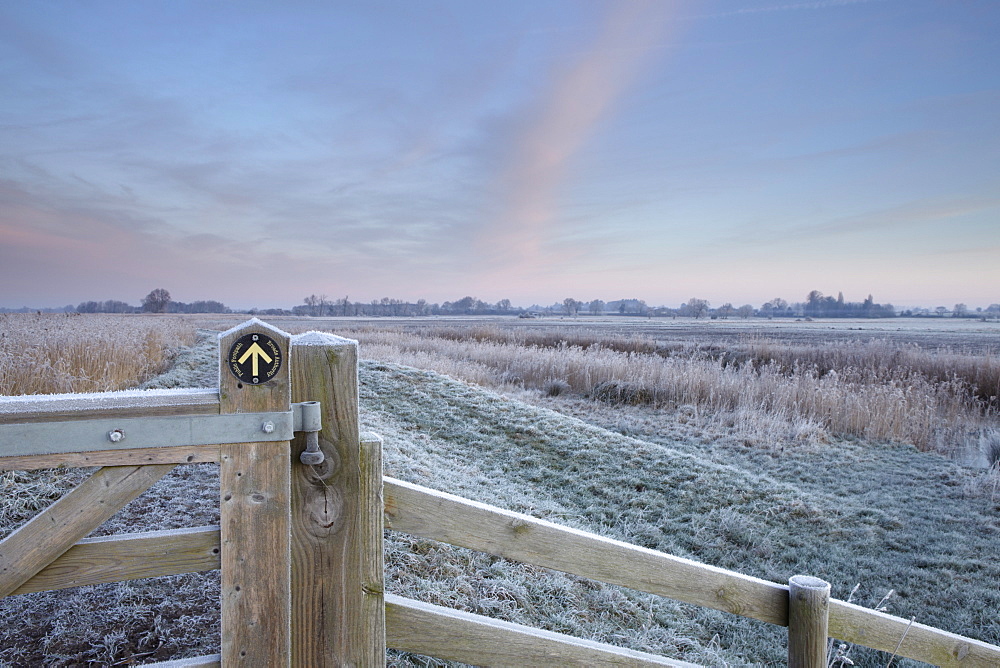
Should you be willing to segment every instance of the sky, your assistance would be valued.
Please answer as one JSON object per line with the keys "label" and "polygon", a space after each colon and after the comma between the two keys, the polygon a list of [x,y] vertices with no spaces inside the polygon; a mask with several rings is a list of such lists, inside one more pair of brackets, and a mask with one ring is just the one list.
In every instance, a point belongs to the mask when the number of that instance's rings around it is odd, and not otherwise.
{"label": "sky", "polygon": [[1000,3],[993,0],[730,0],[332,1],[0,1],[0,306],[53,307],[109,298],[136,304],[154,288],[166,288],[176,301],[219,300],[234,308],[290,308],[311,294],[366,302],[384,297],[442,303],[468,296],[525,305],[577,300],[639,298],[652,305],[676,306],[693,298],[758,306],[775,297],[802,302],[809,291],[906,306],[1000,303]]}

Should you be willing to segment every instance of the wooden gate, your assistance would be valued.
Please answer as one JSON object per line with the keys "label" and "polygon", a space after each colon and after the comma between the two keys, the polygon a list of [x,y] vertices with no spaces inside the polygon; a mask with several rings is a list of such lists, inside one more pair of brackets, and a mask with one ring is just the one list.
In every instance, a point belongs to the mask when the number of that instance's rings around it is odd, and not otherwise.
{"label": "wooden gate", "polygon": [[[385,662],[380,441],[358,438],[357,342],[327,334],[313,333],[292,337],[255,319],[220,335],[220,369],[218,390],[176,390],[13,398],[0,404],[0,465],[4,470],[102,466],[90,478],[0,542],[0,596],[74,586],[222,568],[221,656],[185,661],[184,665],[241,664],[255,666],[379,665]],[[91,539],[83,538],[179,464],[218,461],[220,474],[220,526]],[[310,438],[301,433],[293,437],[294,404],[319,401],[322,427],[316,439],[324,461],[308,467],[299,462]]]}

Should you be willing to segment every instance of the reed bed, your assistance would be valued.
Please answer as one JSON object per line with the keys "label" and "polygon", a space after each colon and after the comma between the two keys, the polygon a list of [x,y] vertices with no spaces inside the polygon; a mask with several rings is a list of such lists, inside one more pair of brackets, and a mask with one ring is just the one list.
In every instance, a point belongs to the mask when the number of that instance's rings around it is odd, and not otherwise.
{"label": "reed bed", "polygon": [[[686,340],[673,340],[640,333],[582,326],[556,326],[540,328],[507,328],[495,325],[481,325],[469,327],[436,327],[414,332],[425,338],[507,344],[531,348],[564,348],[603,349],[626,353],[653,354],[663,357],[677,356],[714,359],[726,366],[750,362],[757,368],[773,363],[789,376],[800,368],[811,368],[820,376],[833,372],[850,375],[860,369],[873,372],[873,378],[895,380],[901,370],[921,376],[935,383],[962,382],[979,402],[983,413],[1000,408],[1000,356],[991,351],[979,354],[942,345],[929,349],[910,343],[899,343],[877,338],[864,341],[821,341],[809,344],[790,343],[759,336],[747,336],[726,344],[699,344]],[[366,332],[409,330],[361,328],[354,330],[363,337]]]}
{"label": "reed bed", "polygon": [[482,342],[503,343],[527,347],[558,348],[570,346],[584,348],[598,347],[622,352],[639,353],[661,353],[668,349],[652,338],[639,334],[610,330],[606,327],[599,329],[575,326],[565,327],[548,327],[540,329],[526,328],[514,329],[491,325],[481,325],[466,328],[448,327],[434,327],[422,331],[421,336],[459,341],[466,341],[470,340]]}
{"label": "reed bed", "polygon": [[796,423],[815,423],[833,435],[911,443],[921,449],[955,453],[983,431],[996,427],[997,408],[995,384],[1000,374],[995,358],[947,352],[932,352],[880,342],[806,347],[774,344],[763,340],[742,342],[724,350],[659,344],[651,340],[614,335],[606,341],[586,333],[578,333],[573,344],[560,337],[562,333],[468,330],[455,329],[414,331],[362,329],[349,333],[362,341],[365,357],[439,371],[463,380],[493,387],[521,387],[556,394],[566,390],[611,403],[673,407],[689,405],[712,412],[765,413]]}
{"label": "reed bed", "polygon": [[997,410],[1000,393],[1000,357],[993,353],[974,354],[945,347],[928,350],[913,344],[898,344],[880,339],[854,343],[830,342],[820,346],[788,345],[764,338],[752,338],[737,348],[743,356],[758,364],[774,362],[787,371],[797,365],[813,366],[820,375],[852,369],[869,369],[879,378],[893,378],[901,369],[921,376],[935,383],[961,383],[980,402],[982,411]]}
{"label": "reed bed", "polygon": [[0,314],[0,395],[12,395],[110,391],[130,388],[165,370],[170,364],[172,351],[180,346],[192,344],[196,336],[193,326],[178,318],[156,316],[52,314]]}

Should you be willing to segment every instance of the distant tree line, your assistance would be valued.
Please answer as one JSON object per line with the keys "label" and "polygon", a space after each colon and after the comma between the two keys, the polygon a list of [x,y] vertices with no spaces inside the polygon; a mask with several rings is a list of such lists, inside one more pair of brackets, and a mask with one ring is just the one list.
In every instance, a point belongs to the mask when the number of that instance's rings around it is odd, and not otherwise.
{"label": "distant tree line", "polygon": [[595,300],[589,303],[567,298],[560,304],[541,309],[541,313],[575,316],[586,310],[592,315],[614,314],[653,317],[683,317],[719,319],[761,317],[769,318],[782,317],[818,317],[873,318],[896,317],[896,311],[891,304],[876,304],[871,295],[862,303],[845,302],[842,292],[837,298],[825,297],[818,291],[813,290],[807,297],[805,302],[791,304],[783,298],[775,298],[756,308],[750,304],[736,306],[728,302],[714,309],[709,300],[693,297],[675,309],[664,306],[650,307],[641,299],[626,299],[610,302]]}
{"label": "distant tree line", "polygon": [[76,306],[75,311],[79,313],[133,313],[138,312],[140,308],[119,300],[107,300],[102,302],[92,301],[83,302]]}
{"label": "distant tree line", "polygon": [[73,309],[70,305],[64,309],[68,312],[74,310],[79,313],[138,313],[142,312],[157,313],[173,313],[177,314],[186,313],[196,314],[205,313],[229,313],[233,311],[222,303],[214,300],[203,300],[186,303],[172,300],[169,292],[161,287],[152,291],[144,298],[139,306],[134,306],[120,300],[92,301],[82,302]]}
{"label": "distant tree line", "polygon": [[960,302],[952,307],[912,308],[898,312],[893,305],[876,303],[871,295],[861,302],[848,302],[840,292],[835,299],[816,290],[810,291],[803,302],[790,303],[779,296],[756,308],[749,304],[735,306],[728,302],[713,308],[709,300],[693,297],[678,307],[650,306],[642,299],[630,298],[606,302],[599,299],[584,301],[569,297],[550,305],[513,306],[509,298],[493,303],[470,296],[439,304],[420,299],[414,302],[386,297],[369,301],[351,301],[348,296],[332,300],[326,295],[308,295],[301,304],[288,309],[277,308],[236,311],[216,300],[201,300],[188,303],[174,301],[167,290],[158,288],[153,290],[136,306],[118,300],[88,301],[59,308],[0,308],[0,313],[58,312],[99,313],[161,313],[196,314],[241,312],[256,315],[399,317],[446,315],[502,315],[578,317],[582,314],[594,316],[613,315],[648,317],[682,317],[719,319],[760,317],[765,318],[850,318],[939,317],[1000,319],[1000,304],[994,303],[985,308],[971,308]]}
{"label": "distant tree line", "polygon": [[547,306],[535,304],[527,307],[513,306],[509,299],[503,299],[493,304],[468,295],[453,302],[430,303],[422,299],[413,302],[386,297],[368,302],[352,301],[347,297],[332,299],[325,295],[311,295],[289,311],[271,310],[276,313],[323,317],[348,316],[400,317],[438,315],[510,315],[564,317],[615,315],[649,317],[685,317],[719,319],[760,317],[765,318],[887,318],[901,316],[1000,317],[1000,305],[993,304],[987,309],[969,309],[963,304],[956,304],[954,308],[913,309],[898,313],[894,305],[876,303],[871,295],[861,302],[847,302],[841,292],[835,298],[814,290],[809,292],[804,301],[791,303],[779,296],[757,307],[750,304],[735,306],[728,302],[713,308],[709,300],[693,297],[678,307],[651,306],[636,297],[605,302],[599,299],[587,301],[569,297]]}
{"label": "distant tree line", "polygon": [[807,296],[806,302],[802,308],[804,315],[813,317],[834,318],[840,317],[847,318],[883,318],[896,316],[896,309],[890,304],[877,304],[870,293],[862,303],[846,302],[842,292],[838,293],[838,297],[824,296],[819,290],[813,290]]}
{"label": "distant tree line", "polygon": [[464,297],[454,302],[430,303],[422,299],[412,302],[385,297],[367,302],[352,302],[349,298],[331,299],[325,295],[311,295],[303,299],[304,303],[292,308],[291,313],[295,315],[318,316],[392,316],[397,317],[439,315],[505,315],[522,313],[524,309],[513,307],[509,299],[502,299],[495,303],[488,303],[471,296]]}

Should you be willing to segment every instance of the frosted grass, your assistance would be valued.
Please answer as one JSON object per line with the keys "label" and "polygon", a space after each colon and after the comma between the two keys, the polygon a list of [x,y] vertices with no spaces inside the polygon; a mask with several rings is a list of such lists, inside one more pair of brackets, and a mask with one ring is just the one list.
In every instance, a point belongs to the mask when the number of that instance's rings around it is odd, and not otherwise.
{"label": "frosted grass", "polygon": [[760,340],[736,345],[725,351],[679,346],[658,349],[651,340],[613,335],[605,339],[578,335],[575,345],[553,335],[495,330],[454,328],[417,333],[398,331],[359,330],[351,333],[361,341],[363,357],[432,370],[484,386],[510,389],[519,387],[552,392],[564,389],[614,404],[647,404],[663,407],[690,405],[715,413],[755,413],[827,431],[831,435],[910,443],[921,449],[957,454],[982,432],[996,427],[997,403],[994,385],[1000,383],[1000,366],[993,357],[934,353],[883,343],[802,347],[779,345]]}

